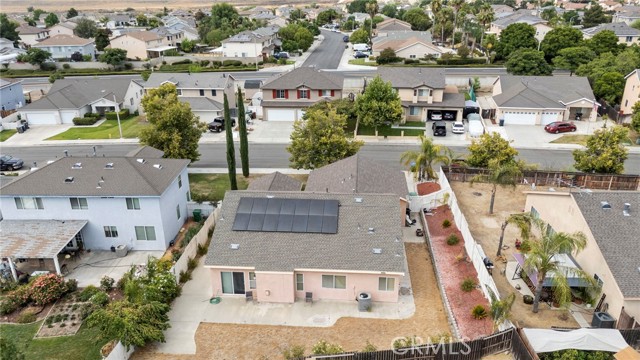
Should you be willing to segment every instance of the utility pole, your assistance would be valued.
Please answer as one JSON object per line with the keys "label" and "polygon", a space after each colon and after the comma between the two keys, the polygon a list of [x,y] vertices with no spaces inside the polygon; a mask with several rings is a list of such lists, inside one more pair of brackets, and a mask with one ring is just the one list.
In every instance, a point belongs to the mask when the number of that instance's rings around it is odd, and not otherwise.
{"label": "utility pole", "polygon": [[115,104],[114,108],[116,109],[116,114],[118,125],[120,139],[123,139],[123,136],[121,124],[119,113],[120,109],[116,99],[116,95],[114,94],[113,96]]}

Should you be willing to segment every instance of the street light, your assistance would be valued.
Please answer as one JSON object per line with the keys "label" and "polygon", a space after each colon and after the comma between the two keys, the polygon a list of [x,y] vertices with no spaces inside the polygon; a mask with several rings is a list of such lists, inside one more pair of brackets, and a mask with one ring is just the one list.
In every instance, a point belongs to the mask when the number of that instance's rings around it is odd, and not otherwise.
{"label": "street light", "polygon": [[123,137],[123,136],[120,118],[119,115],[119,111],[120,111],[118,103],[116,99],[116,95],[114,94],[113,96],[115,104],[114,108],[116,109],[116,114],[118,125],[119,132],[120,138],[121,140]]}

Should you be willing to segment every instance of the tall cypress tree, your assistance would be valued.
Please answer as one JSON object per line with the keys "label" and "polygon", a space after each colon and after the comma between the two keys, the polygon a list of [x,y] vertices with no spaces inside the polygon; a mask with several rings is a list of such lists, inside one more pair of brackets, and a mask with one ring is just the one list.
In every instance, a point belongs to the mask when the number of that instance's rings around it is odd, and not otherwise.
{"label": "tall cypress tree", "polygon": [[249,177],[249,161],[248,154],[249,150],[248,147],[247,132],[245,116],[245,111],[242,94],[240,87],[238,87],[237,103],[238,105],[239,132],[240,144],[240,154],[241,158],[242,172],[244,177]]}
{"label": "tall cypress tree", "polygon": [[226,93],[224,95],[224,111],[225,129],[226,135],[227,153],[227,157],[228,171],[230,182],[230,186],[231,190],[237,190],[236,170],[235,157],[235,150],[233,140],[232,129],[232,125],[229,110],[229,105]]}

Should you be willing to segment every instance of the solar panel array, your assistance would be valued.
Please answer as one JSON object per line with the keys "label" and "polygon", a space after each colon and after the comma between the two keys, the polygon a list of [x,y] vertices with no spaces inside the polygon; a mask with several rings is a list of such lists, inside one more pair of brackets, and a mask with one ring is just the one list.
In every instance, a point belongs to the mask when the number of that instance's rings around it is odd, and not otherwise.
{"label": "solar panel array", "polygon": [[339,200],[295,199],[242,197],[239,202],[232,230],[237,231],[287,232],[302,233],[318,233],[333,234],[337,233]]}

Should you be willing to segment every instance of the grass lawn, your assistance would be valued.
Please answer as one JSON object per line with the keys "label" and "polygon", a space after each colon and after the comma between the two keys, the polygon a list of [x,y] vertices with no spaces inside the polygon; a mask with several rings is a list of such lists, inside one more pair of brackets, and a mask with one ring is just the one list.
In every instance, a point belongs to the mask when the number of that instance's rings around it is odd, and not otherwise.
{"label": "grass lawn", "polygon": [[15,129],[8,129],[0,132],[0,142],[3,142],[8,139],[16,133],[18,131]]}
{"label": "grass lawn", "polygon": [[551,143],[560,144],[573,144],[586,145],[586,142],[589,136],[589,135],[570,134],[572,135],[564,135],[559,138],[552,141],[551,142]]}
{"label": "grass lawn", "polygon": [[0,338],[8,339],[24,354],[26,359],[61,360],[97,360],[102,359],[100,352],[101,347],[108,342],[101,335],[98,329],[91,329],[83,325],[75,336],[66,336],[44,339],[33,339],[42,321],[33,324],[23,325],[4,324],[0,325]]}
{"label": "grass lawn", "polygon": [[361,58],[359,59],[353,59],[348,61],[349,64],[356,65],[373,66],[377,66],[377,63],[374,61],[368,61],[368,59]]}
{"label": "grass lawn", "polygon": [[[418,136],[424,134],[424,129],[402,129],[392,128],[389,126],[379,126],[378,129],[378,136],[401,136],[402,131],[404,131],[404,136]],[[358,135],[364,135],[375,136],[375,129],[372,127],[368,127],[360,125],[358,128]]]}
{"label": "grass lawn", "polygon": [[[45,140],[66,140],[89,139],[119,139],[119,132],[117,120],[106,120],[101,125],[94,127],[77,126],[47,139]],[[140,121],[139,117],[133,117],[127,120],[121,120],[122,129],[124,138],[137,138],[141,129],[149,125],[147,122]]]}
{"label": "grass lawn", "polygon": [[[226,191],[230,189],[230,184],[228,174],[189,174],[190,187],[192,198],[197,198],[198,196],[202,196],[203,201],[218,201],[223,199]],[[241,175],[237,175],[237,181],[239,190],[245,190],[248,185],[248,180],[244,178],[241,174],[241,168],[237,168]]]}
{"label": "grass lawn", "polygon": [[399,126],[406,127],[425,128],[425,123],[420,121],[408,121],[403,124],[399,124]]}

